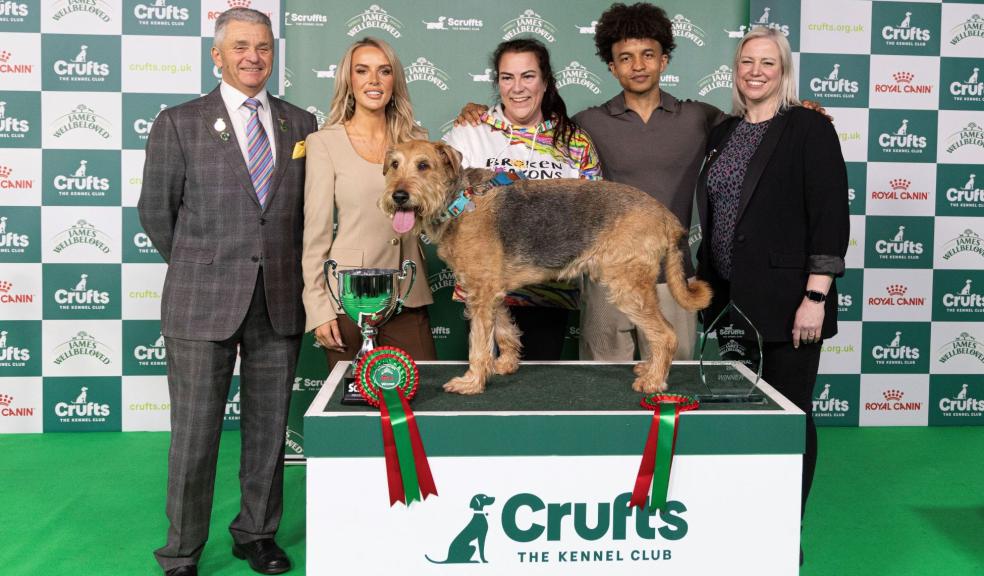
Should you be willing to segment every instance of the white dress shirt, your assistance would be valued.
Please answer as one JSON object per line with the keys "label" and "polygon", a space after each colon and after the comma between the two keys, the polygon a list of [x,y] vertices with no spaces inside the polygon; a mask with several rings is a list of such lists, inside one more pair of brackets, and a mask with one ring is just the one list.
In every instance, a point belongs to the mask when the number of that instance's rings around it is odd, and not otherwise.
{"label": "white dress shirt", "polygon": [[[243,105],[248,96],[224,81],[220,85],[220,93],[232,123],[232,127],[245,162],[249,166],[249,159],[246,132],[246,125],[251,114],[250,109]],[[258,109],[259,119],[266,133],[269,142],[274,163],[276,163],[276,139],[267,91],[262,89],[254,98],[260,101],[261,105]]]}

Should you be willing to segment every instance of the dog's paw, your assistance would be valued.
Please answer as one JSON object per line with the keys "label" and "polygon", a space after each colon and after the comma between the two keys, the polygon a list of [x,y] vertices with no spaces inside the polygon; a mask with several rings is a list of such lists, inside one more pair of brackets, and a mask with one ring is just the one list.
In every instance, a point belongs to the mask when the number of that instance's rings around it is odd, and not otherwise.
{"label": "dog's paw", "polygon": [[665,392],[668,388],[668,383],[662,379],[649,376],[641,376],[636,378],[633,384],[633,390],[647,394],[658,393]]}
{"label": "dog's paw", "polygon": [[465,395],[475,395],[484,392],[484,383],[479,380],[470,374],[466,374],[465,376],[453,378],[445,384],[443,388],[447,392]]}
{"label": "dog's paw", "polygon": [[633,367],[633,371],[636,376],[642,376],[646,371],[648,367],[648,362],[638,362]]}
{"label": "dog's paw", "polygon": [[504,356],[500,355],[493,363],[493,369],[496,374],[505,375],[514,373],[518,370],[519,364],[518,358],[514,356]]}

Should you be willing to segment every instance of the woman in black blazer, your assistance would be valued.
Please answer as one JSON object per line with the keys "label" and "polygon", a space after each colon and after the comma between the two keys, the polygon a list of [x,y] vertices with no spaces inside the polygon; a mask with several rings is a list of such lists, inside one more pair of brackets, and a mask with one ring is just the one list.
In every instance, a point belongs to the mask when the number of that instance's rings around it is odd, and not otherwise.
{"label": "woman in black blazer", "polygon": [[849,233],[848,190],[846,171],[837,134],[826,116],[802,107],[796,96],[790,46],[783,35],[771,29],[758,27],[743,38],[736,53],[733,97],[734,117],[715,128],[709,137],[706,160],[698,183],[697,198],[704,238],[700,249],[698,275],[713,285],[715,297],[705,319],[713,319],[732,300],[748,317],[763,337],[763,378],[806,413],[807,431],[802,492],[804,510],[817,456],[816,431],[812,417],[812,392],[817,374],[822,340],[836,334],[837,295],[833,278],[843,274]]}

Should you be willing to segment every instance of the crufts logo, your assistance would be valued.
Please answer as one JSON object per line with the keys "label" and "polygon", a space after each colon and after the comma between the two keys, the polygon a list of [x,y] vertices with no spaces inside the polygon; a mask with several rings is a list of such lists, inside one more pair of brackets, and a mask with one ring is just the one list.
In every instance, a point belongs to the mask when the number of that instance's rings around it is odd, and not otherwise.
{"label": "crufts logo", "polygon": [[502,40],[509,40],[521,34],[533,34],[541,37],[549,43],[552,43],[556,41],[557,30],[555,26],[531,9],[527,9],[517,17],[506,22],[501,28],[503,32]]}
{"label": "crufts logo", "polygon": [[820,393],[812,402],[812,409],[814,413],[822,413],[826,415],[832,415],[836,413],[842,414],[850,411],[850,405],[849,401],[835,397],[831,393],[831,383],[825,383],[824,387]]}
{"label": "crufts logo", "polygon": [[143,23],[151,25],[161,25],[165,26],[182,24],[190,19],[190,12],[187,8],[167,4],[167,0],[154,0],[153,4],[140,3],[135,5],[133,9],[133,13],[135,18]]}
{"label": "crufts logo", "polygon": [[815,77],[810,79],[809,86],[814,93],[829,95],[832,97],[850,97],[860,92],[860,85],[858,81],[846,78],[841,75],[839,63],[834,63],[833,67],[829,73],[824,77]]}
{"label": "crufts logo", "polygon": [[887,259],[911,259],[923,254],[924,248],[923,243],[905,239],[906,229],[905,225],[899,225],[896,234],[889,240],[880,239],[875,242],[875,251]]}
{"label": "crufts logo", "polygon": [[484,494],[477,494],[472,497],[469,506],[472,511],[471,519],[449,544],[445,560],[435,560],[425,554],[425,558],[430,562],[440,564],[487,563],[485,555],[485,547],[489,526],[487,518],[488,513],[483,510],[495,502],[495,498]]}
{"label": "crufts logo", "polygon": [[337,64],[332,64],[325,70],[311,69],[317,79],[334,79],[336,74]]}
{"label": "crufts logo", "polygon": [[19,407],[13,406],[14,397],[8,394],[0,393],[0,417],[26,417],[34,415],[34,407]]}
{"label": "crufts logo", "polygon": [[944,307],[953,312],[975,312],[984,313],[984,295],[976,292],[972,289],[973,279],[967,278],[961,288],[955,292],[948,292],[943,295],[942,302]]}
{"label": "crufts logo", "polygon": [[979,363],[984,364],[984,342],[979,341],[967,332],[961,332],[958,336],[948,342],[944,343],[937,351],[937,361],[942,364],[961,357],[965,359],[971,358],[976,359]]}
{"label": "crufts logo", "polygon": [[70,402],[60,402],[54,405],[54,412],[62,422],[74,422],[78,423],[105,422],[111,411],[109,405],[96,402],[90,401],[88,397],[88,387],[81,386],[78,394],[74,400]]}
{"label": "crufts logo", "polygon": [[154,122],[159,115],[167,108],[167,104],[160,104],[159,109],[155,111],[153,117],[149,118],[139,118],[133,122],[133,130],[137,133],[141,140],[145,140],[148,138]]}
{"label": "crufts logo", "polygon": [[61,59],[54,61],[53,70],[60,78],[71,81],[89,81],[102,82],[111,74],[109,65],[89,58],[88,51],[89,45],[81,44],[75,56],[69,59]]}
{"label": "crufts logo", "polygon": [[876,345],[871,350],[871,354],[874,359],[884,364],[894,364],[899,365],[912,364],[920,358],[920,349],[916,347],[902,344],[902,331],[895,331],[894,337],[888,345]]}
{"label": "crufts logo", "polygon": [[956,237],[946,242],[943,246],[944,251],[941,258],[948,260],[960,254],[974,254],[984,257],[984,240],[973,229],[966,229]]}
{"label": "crufts logo", "polygon": [[34,187],[34,181],[31,179],[25,179],[11,178],[11,175],[15,172],[10,166],[0,165],[0,190],[32,190]]}
{"label": "crufts logo", "polygon": [[984,82],[980,77],[980,67],[973,67],[971,74],[966,81],[953,81],[949,86],[950,93],[954,97],[956,101],[980,101],[984,94]]}
{"label": "crufts logo", "polygon": [[395,38],[401,38],[403,25],[399,20],[388,14],[389,13],[378,5],[373,4],[367,10],[352,17],[345,23],[348,28],[347,35],[352,37],[368,29],[375,28],[388,33]]}
{"label": "crufts logo", "polygon": [[747,28],[749,30],[756,28],[764,27],[781,31],[783,35],[789,37],[790,29],[789,25],[783,24],[778,22],[772,21],[771,8],[766,6],[759,17],[751,22]]}
{"label": "crufts logo", "polygon": [[903,400],[905,395],[903,391],[896,389],[885,389],[882,394],[884,401],[865,402],[865,410],[870,411],[919,411],[922,407],[922,402],[904,402]]}
{"label": "crufts logo", "polygon": [[29,120],[21,119],[9,113],[7,109],[7,102],[0,99],[0,139],[6,139],[25,138],[31,129]]}
{"label": "crufts logo", "polygon": [[26,249],[30,246],[30,237],[25,234],[19,234],[14,231],[14,222],[8,222],[8,216],[0,216],[0,254],[9,253],[24,253]]}
{"label": "crufts logo", "polygon": [[893,133],[881,133],[878,138],[878,143],[885,151],[892,152],[909,152],[920,151],[928,146],[928,141],[926,137],[909,131],[909,119],[903,119],[898,128]]}
{"label": "crufts logo", "polygon": [[9,0],[5,0],[0,3],[0,22],[20,22],[29,15],[30,11],[28,4],[20,2],[16,2]]}
{"label": "crufts logo", "polygon": [[939,409],[947,416],[981,416],[984,412],[984,401],[970,396],[967,383],[963,383],[959,392],[951,397],[944,397],[939,400]]}
{"label": "crufts logo", "polygon": [[82,273],[79,280],[72,289],[59,289],[55,291],[54,296],[55,301],[64,308],[75,309],[104,309],[106,305],[110,302],[110,293],[92,289],[88,287],[88,274]]}
{"label": "crufts logo", "polygon": [[908,179],[904,178],[894,178],[889,181],[889,190],[881,190],[875,189],[870,192],[870,199],[875,200],[879,200],[926,201],[930,199],[930,193],[926,191],[910,190],[912,182]]}
{"label": "crufts logo", "polygon": [[166,365],[166,350],[164,336],[160,335],[151,346],[141,345],[135,346],[133,350],[133,355],[135,359],[143,365],[163,366]]}
{"label": "crufts logo", "polygon": [[13,337],[10,337],[8,342],[9,333],[4,327],[0,326],[0,367],[16,367],[23,368],[31,358],[31,350],[26,348],[18,347],[13,344]]}
{"label": "crufts logo", "polygon": [[89,173],[88,164],[88,160],[82,159],[77,167],[69,174],[59,174],[54,177],[53,182],[54,188],[62,192],[67,196],[87,196],[94,195],[93,193],[109,191],[110,187],[110,182],[109,178],[100,177]]}
{"label": "crufts logo", "polygon": [[887,25],[882,28],[881,35],[888,46],[925,46],[931,39],[931,34],[930,30],[921,28],[917,26],[912,26],[912,12],[907,11],[901,21],[898,25]]}

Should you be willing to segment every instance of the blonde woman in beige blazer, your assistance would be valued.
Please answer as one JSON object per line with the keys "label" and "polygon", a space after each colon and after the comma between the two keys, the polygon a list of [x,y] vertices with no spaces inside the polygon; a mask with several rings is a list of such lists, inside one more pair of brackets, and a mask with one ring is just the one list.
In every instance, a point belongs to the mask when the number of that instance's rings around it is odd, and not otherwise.
{"label": "blonde woman in beige blazer", "polygon": [[[330,111],[324,127],[307,137],[302,268],[304,276],[303,302],[306,314],[306,331],[314,331],[315,339],[326,349],[330,370],[338,360],[351,360],[361,343],[360,329],[331,301],[322,272],[324,259],[335,259],[341,268],[399,268],[402,260],[409,258],[417,265],[417,280],[405,301],[405,309],[381,327],[377,344],[399,346],[420,361],[436,359],[426,306],[432,303],[424,258],[418,237],[396,234],[389,219],[377,208],[376,202],[384,188],[382,165],[388,145],[416,138],[426,138],[426,133],[415,124],[402,66],[392,48],[381,40],[366,37],[350,46],[337,69],[335,90]],[[408,285],[408,279],[401,288],[404,294]]]}

